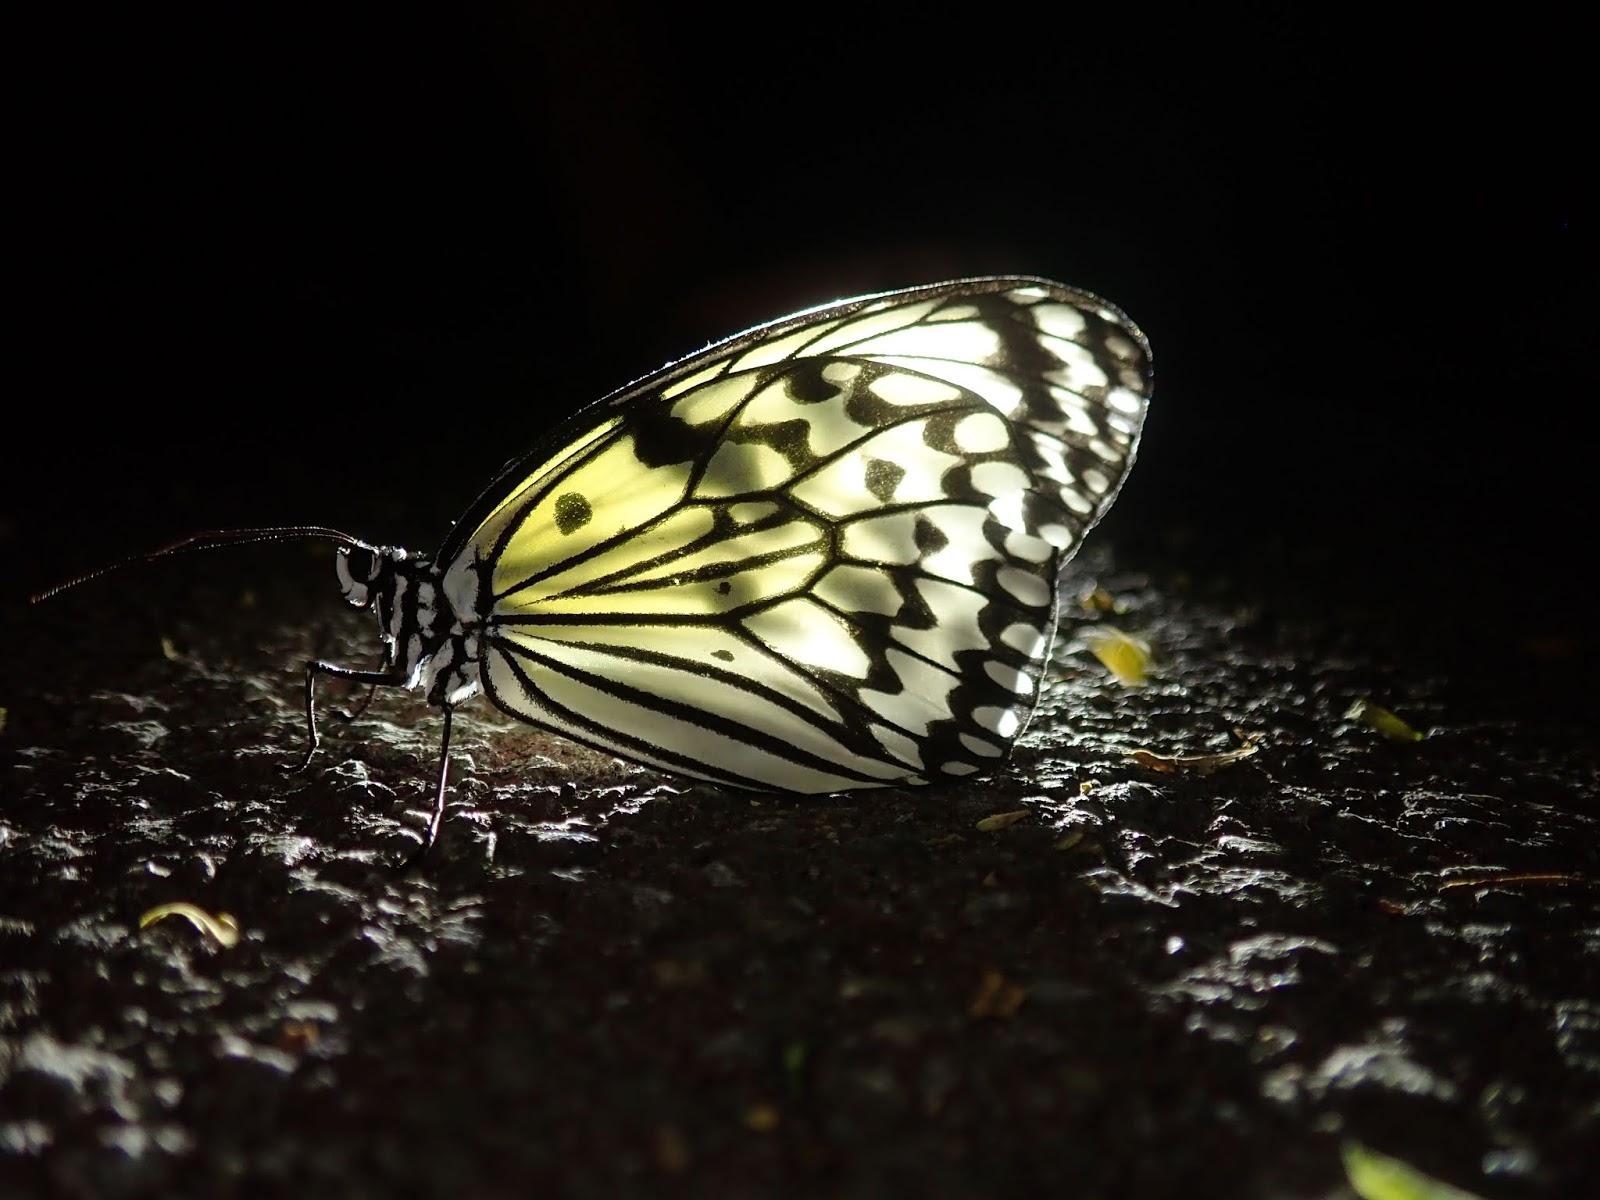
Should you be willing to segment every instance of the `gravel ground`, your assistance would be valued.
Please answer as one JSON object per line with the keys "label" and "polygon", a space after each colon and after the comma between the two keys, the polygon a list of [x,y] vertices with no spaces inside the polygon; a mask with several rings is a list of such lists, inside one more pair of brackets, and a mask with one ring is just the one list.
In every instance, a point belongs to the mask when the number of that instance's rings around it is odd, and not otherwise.
{"label": "gravel ground", "polygon": [[[1486,1196],[1579,1196],[1600,1181],[1600,879],[1596,753],[1562,644],[1483,646],[1471,673],[1442,670],[1466,619],[1399,625],[1381,600],[1328,617],[1284,587],[1112,560],[1104,549],[1072,573],[1063,642],[1040,714],[1005,771],[960,787],[799,800],[729,794],[660,777],[575,748],[476,705],[459,717],[455,789],[440,844],[416,872],[397,872],[423,822],[438,720],[407,698],[381,698],[350,727],[334,723],[309,772],[285,775],[304,745],[297,677],[309,654],[360,659],[366,626],[311,590],[325,564],[280,551],[286,568],[249,593],[176,569],[109,618],[81,594],[31,612],[4,738],[0,929],[0,1190],[5,1196],[796,1195],[1346,1196],[1339,1147],[1353,1139]],[[1146,687],[1123,688],[1082,647],[1081,630],[1106,622],[1150,638],[1159,658]],[[178,916],[140,929],[140,914],[172,901],[235,917],[243,937],[230,949]],[[1211,771],[1155,771],[1127,754],[1209,755],[1248,746],[1256,753]],[[1392,709],[1426,736],[1398,743],[1345,714],[1362,697]]]}

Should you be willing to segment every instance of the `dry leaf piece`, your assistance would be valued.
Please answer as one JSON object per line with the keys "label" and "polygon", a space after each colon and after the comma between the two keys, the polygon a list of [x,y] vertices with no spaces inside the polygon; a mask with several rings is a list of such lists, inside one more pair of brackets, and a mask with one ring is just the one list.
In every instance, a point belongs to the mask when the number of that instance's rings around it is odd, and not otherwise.
{"label": "dry leaf piece", "polygon": [[975,828],[981,832],[994,832],[1008,827],[1020,821],[1029,815],[1029,810],[1017,810],[990,815],[977,821]]}
{"label": "dry leaf piece", "polygon": [[1562,885],[1586,883],[1583,877],[1566,873],[1544,872],[1507,872],[1498,874],[1486,874],[1453,878],[1440,883],[1437,890],[1441,892],[1449,889],[1470,887],[1517,886],[1556,884]]}
{"label": "dry leaf piece", "polygon": [[139,929],[145,929],[170,916],[179,916],[185,918],[199,931],[210,936],[225,949],[235,947],[241,939],[241,930],[235,918],[226,913],[211,914],[195,905],[185,902],[174,902],[157,906],[145,912],[139,919]]}
{"label": "dry leaf piece", "polygon": [[1147,748],[1137,748],[1125,755],[1126,760],[1162,773],[1179,773],[1188,772],[1207,774],[1236,764],[1258,752],[1258,743],[1254,740],[1249,740],[1243,745],[1231,751],[1200,755],[1161,755]]}

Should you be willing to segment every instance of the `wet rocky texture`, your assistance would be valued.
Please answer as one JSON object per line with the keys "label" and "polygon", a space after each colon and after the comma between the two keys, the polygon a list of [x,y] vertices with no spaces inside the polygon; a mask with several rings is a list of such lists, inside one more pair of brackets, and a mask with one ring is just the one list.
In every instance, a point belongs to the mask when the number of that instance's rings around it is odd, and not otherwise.
{"label": "wet rocky texture", "polygon": [[[1099,581],[1127,611],[1069,614],[1067,629],[1099,619],[1151,637],[1163,657],[1148,688],[1122,689],[1067,637],[1038,719],[1004,774],[953,788],[790,801],[686,786],[571,747],[476,704],[459,718],[454,793],[440,846],[417,872],[396,873],[423,821],[439,722],[408,697],[382,697],[350,727],[332,720],[309,772],[284,774],[303,751],[299,666],[311,654],[361,661],[372,645],[364,620],[298,581],[227,591],[177,572],[118,588],[119,608],[82,593],[19,617],[0,771],[0,1191],[6,1197],[518,1195],[1344,1196],[1339,1145],[1351,1137],[1487,1196],[1580,1196],[1600,1185],[1600,807],[1592,712],[1576,706],[1571,646],[1466,637],[1456,611],[1408,628],[1387,622],[1381,593],[1349,613],[1281,605],[1247,583],[1110,572],[1102,561],[1075,572],[1073,595]],[[1161,774],[1124,759],[1131,748],[1195,755],[1235,748],[1259,737],[1257,755],[1213,774]],[[236,916],[244,940],[228,950],[179,917],[140,930],[139,914],[173,900]],[[1429,733],[1419,744],[1395,744],[1343,715],[1366,695]],[[1008,811],[1027,815],[986,833],[978,822]]]}

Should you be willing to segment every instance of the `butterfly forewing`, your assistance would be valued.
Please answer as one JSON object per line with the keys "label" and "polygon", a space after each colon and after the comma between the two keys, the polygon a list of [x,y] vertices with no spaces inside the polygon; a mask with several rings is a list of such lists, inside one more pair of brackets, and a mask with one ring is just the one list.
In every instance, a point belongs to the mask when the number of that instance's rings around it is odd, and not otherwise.
{"label": "butterfly forewing", "polygon": [[1090,296],[1036,279],[960,281],[813,310],[733,338],[596,406],[568,445],[539,463],[523,462],[451,556],[451,574],[477,581],[471,607],[482,618],[481,673],[493,700],[506,711],[628,758],[734,785],[815,792],[970,774],[1001,761],[1033,710],[1054,627],[1058,568],[1113,496],[1132,461],[1150,383],[1143,336],[1115,310]]}

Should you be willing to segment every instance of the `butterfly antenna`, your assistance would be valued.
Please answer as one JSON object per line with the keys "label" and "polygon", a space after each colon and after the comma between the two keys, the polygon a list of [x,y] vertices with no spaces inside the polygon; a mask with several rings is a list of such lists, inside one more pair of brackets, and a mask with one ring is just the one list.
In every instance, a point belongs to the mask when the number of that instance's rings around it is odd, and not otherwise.
{"label": "butterfly antenna", "polygon": [[30,603],[39,603],[68,589],[129,566],[178,554],[252,543],[287,541],[305,538],[332,541],[343,545],[358,546],[362,544],[358,539],[341,531],[321,526],[287,526],[232,530],[214,530],[195,533],[148,552],[136,554],[74,577],[30,596]]}

